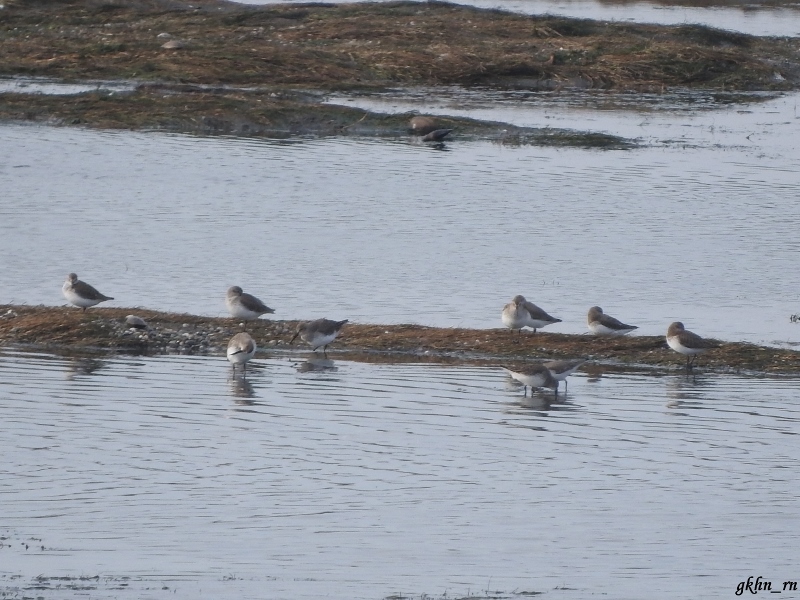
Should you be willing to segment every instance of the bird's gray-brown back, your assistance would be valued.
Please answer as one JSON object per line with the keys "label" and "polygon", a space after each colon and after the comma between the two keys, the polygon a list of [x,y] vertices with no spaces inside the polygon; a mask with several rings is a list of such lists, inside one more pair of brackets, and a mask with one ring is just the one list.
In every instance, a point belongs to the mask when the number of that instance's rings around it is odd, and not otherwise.
{"label": "bird's gray-brown back", "polygon": [[544,365],[547,369],[556,374],[559,374],[572,371],[576,369],[588,361],[582,357],[581,359],[563,360],[557,360],[545,362]]}
{"label": "bird's gray-brown back", "polygon": [[590,308],[587,319],[589,323],[598,323],[612,330],[629,330],[638,329],[638,326],[634,326],[623,323],[617,319],[608,315],[603,312],[602,308],[595,306]]}
{"label": "bird's gray-brown back", "polygon": [[706,339],[690,331],[686,330],[682,322],[674,322],[668,327],[667,338],[672,338],[676,337],[682,346],[691,349],[707,349],[719,347],[717,343]]}
{"label": "bird's gray-brown back", "polygon": [[86,299],[103,301],[108,300],[112,300],[115,298],[107,297],[92,286],[78,279],[76,274],[70,274],[69,277],[73,291],[81,297]]}
{"label": "bird's gray-brown back", "polygon": [[521,303],[521,305],[530,315],[532,319],[539,321],[548,321],[554,323],[561,322],[561,319],[553,317],[536,305],[526,300]]}
{"label": "bird's gray-brown back", "polygon": [[302,332],[309,335],[317,334],[326,335],[331,335],[339,331],[348,321],[347,319],[340,321],[335,321],[324,318],[320,318],[303,324],[301,327]]}

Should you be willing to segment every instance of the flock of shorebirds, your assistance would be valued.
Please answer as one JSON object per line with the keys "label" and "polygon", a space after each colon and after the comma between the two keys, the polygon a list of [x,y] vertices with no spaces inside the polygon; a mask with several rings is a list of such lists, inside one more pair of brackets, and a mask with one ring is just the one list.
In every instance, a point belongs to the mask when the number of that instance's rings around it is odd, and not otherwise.
{"label": "flock of shorebirds", "polygon": [[[523,384],[525,396],[528,387],[535,388],[545,387],[554,389],[557,397],[559,382],[564,381],[567,387],[567,378],[588,360],[583,358],[574,360],[561,360],[510,367],[502,366],[513,378]],[[523,328],[528,327],[536,331],[550,324],[562,322],[518,294],[502,308],[501,319],[504,325],[520,334]],[[685,329],[681,322],[673,322],[667,330],[666,341],[671,349],[687,357],[686,367],[688,372],[692,369],[698,355],[711,348],[719,347],[716,343]],[[322,318],[299,323],[290,344],[298,338],[310,345],[314,351],[321,347],[325,356],[327,347],[337,336],[348,320],[336,321]],[[240,286],[233,286],[227,290],[226,305],[232,317],[246,322],[257,319],[262,315],[276,312],[254,296],[244,292]],[[90,285],[80,280],[75,273],[70,273],[62,287],[63,296],[71,303],[85,310],[89,307],[114,298],[103,295]],[[624,323],[604,313],[601,307],[595,306],[588,310],[587,323],[589,329],[594,335],[611,337],[627,335],[639,327]],[[246,374],[246,364],[255,354],[257,347],[255,340],[248,332],[242,331],[231,338],[227,346],[227,358],[232,363],[234,371],[239,364]],[[126,322],[133,327],[146,327],[146,323],[138,317],[129,314]]]}
{"label": "flock of shorebirds", "polygon": [[[553,387],[557,396],[559,382],[564,380],[566,388],[566,379],[584,363],[586,359],[564,360],[528,364],[524,367],[503,367],[513,378],[523,384],[525,394],[528,387]],[[536,330],[551,324],[561,322],[561,319],[553,317],[536,305],[526,300],[524,296],[518,295],[502,309],[501,317],[503,324],[510,329],[519,331],[526,326]],[[682,322],[674,322],[668,328],[665,340],[671,349],[687,357],[686,367],[687,371],[692,370],[698,355],[719,345],[685,329]],[[627,335],[639,327],[628,325],[604,313],[602,307],[594,306],[588,310],[587,326],[594,335],[614,337]]]}

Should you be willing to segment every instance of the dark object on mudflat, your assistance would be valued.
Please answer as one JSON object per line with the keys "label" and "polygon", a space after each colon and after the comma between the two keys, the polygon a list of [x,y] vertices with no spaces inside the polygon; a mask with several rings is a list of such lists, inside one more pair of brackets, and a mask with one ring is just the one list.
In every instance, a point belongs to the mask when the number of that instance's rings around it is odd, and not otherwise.
{"label": "dark object on mudflat", "polygon": [[423,142],[439,142],[443,141],[445,137],[451,133],[454,129],[439,129],[431,132],[424,136],[422,139]]}
{"label": "dark object on mudflat", "polygon": [[126,324],[129,328],[139,329],[144,330],[149,329],[149,327],[145,320],[140,317],[131,314],[126,316],[125,320]]}
{"label": "dark object on mudflat", "polygon": [[410,119],[409,123],[409,127],[413,135],[417,135],[424,136],[438,129],[439,127],[436,121],[432,117],[422,116],[415,116]]}

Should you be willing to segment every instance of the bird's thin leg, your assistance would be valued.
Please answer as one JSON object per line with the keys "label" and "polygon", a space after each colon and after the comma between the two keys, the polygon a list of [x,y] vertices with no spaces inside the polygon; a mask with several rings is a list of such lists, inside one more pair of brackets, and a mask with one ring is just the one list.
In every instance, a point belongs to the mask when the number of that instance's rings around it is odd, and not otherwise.
{"label": "bird's thin leg", "polygon": [[527,397],[527,385],[524,384],[523,387],[524,392],[523,396],[526,397]]}
{"label": "bird's thin leg", "polygon": [[323,354],[326,359],[328,358],[327,355],[326,351],[327,347],[327,343],[323,348]]}

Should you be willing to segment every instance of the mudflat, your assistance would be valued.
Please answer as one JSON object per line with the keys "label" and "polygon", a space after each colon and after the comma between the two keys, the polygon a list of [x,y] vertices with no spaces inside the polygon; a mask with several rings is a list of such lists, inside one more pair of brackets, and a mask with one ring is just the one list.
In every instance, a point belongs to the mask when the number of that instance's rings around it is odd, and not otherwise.
{"label": "mudflat", "polygon": [[[533,16],[440,3],[399,2],[328,5],[319,4],[250,6],[215,0],[186,1],[178,0],[11,0],[0,12],[0,76],[43,77],[66,81],[106,80],[132,82],[131,93],[94,92],[68,98],[28,94],[0,94],[0,119],[110,128],[153,129],[207,134],[254,135],[324,134],[394,135],[407,133],[408,115],[384,115],[322,104],[324,94],[332,91],[389,89],[394,87],[455,85],[539,90],[598,89],[625,92],[661,92],[679,88],[726,91],[774,91],[796,89],[800,83],[800,50],[792,38],[757,37],[695,25],[667,26],[627,24],[544,16]],[[457,129],[458,134],[521,143],[611,147],[633,146],[633,141],[598,133],[518,128],[451,118],[440,126]]]}
{"label": "mudflat", "polygon": [[[386,325],[348,323],[327,351],[370,360],[399,361],[411,359],[467,361],[479,363],[498,360],[527,360],[586,357],[598,362],[629,367],[643,366],[682,369],[686,358],[668,349],[664,336],[630,336],[615,338],[524,331],[520,334],[507,329],[438,328],[412,324]],[[86,312],[70,307],[22,306],[0,305],[0,346],[23,346],[57,351],[72,350],[92,350],[140,353],[222,354],[229,338],[241,329],[240,323],[230,318],[216,318],[139,309],[92,308]],[[698,368],[724,372],[745,372],[795,374],[800,373],[800,352],[737,342],[722,342],[720,346],[701,355]],[[298,322],[261,319],[247,323],[247,330],[256,340],[260,350],[296,348],[305,351],[306,346],[289,344]],[[148,321],[149,329],[132,329],[125,322],[125,316],[134,314]]]}
{"label": "mudflat", "polygon": [[377,88],[398,85],[473,85],[545,87],[572,86],[658,92],[666,86],[703,87],[731,90],[792,89],[800,82],[800,55],[792,39],[757,37],[695,25],[667,26],[629,24],[524,15],[436,2],[427,3],[405,2],[326,5],[318,4],[249,6],[215,0],[101,0],[15,1],[0,12],[0,34],[3,46],[0,73],[75,79],[138,79],[199,84],[302,86],[324,89]]}

